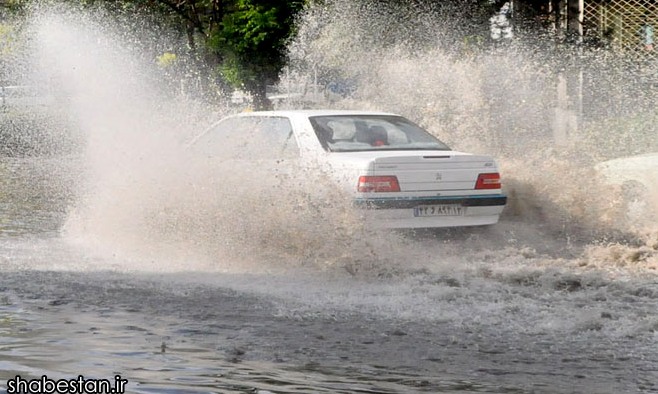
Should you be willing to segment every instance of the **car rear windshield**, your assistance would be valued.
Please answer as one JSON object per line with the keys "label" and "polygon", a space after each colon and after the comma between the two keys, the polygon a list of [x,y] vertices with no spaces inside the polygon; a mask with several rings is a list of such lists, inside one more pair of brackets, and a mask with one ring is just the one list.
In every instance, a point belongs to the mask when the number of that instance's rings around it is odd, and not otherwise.
{"label": "car rear windshield", "polygon": [[388,150],[451,150],[448,146],[417,125],[400,116],[384,115],[334,115],[330,116],[318,116],[310,117],[310,121],[321,144],[327,151],[336,152],[371,151]]}

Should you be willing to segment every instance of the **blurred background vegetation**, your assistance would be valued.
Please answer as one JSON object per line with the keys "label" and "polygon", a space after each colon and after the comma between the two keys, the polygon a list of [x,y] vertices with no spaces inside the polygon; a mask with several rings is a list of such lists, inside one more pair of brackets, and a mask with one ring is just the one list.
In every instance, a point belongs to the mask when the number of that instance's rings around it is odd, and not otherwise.
{"label": "blurred background vegetation", "polygon": [[[324,99],[356,99],[385,110],[403,113],[428,125],[440,125],[440,129],[459,132],[440,136],[450,143],[452,138],[479,143],[503,153],[516,154],[515,147],[525,147],[529,141],[587,142],[598,159],[658,150],[654,96],[658,80],[654,56],[628,56],[609,45],[607,33],[595,27],[583,32],[582,14],[573,13],[573,0],[225,0],[0,0],[0,83],[9,88],[2,91],[3,120],[0,124],[0,143],[5,151],[21,153],[31,150],[24,141],[40,139],[54,143],[69,137],[52,124],[72,125],[72,121],[47,103],[63,101],[65,94],[56,88],[30,106],[10,106],[20,97],[31,96],[22,77],[30,67],[21,55],[26,37],[25,22],[38,7],[55,4],[91,11],[118,27],[137,52],[160,71],[149,78],[157,78],[164,94],[182,94],[212,105],[235,101],[255,109],[268,109],[278,105],[277,100],[317,93]],[[43,130],[42,137],[15,136],[15,129]],[[618,0],[602,2],[588,0],[585,7],[604,7]],[[272,93],[271,88],[286,86],[286,94]],[[405,57],[416,64],[394,62]],[[294,104],[300,108],[310,104],[302,100]],[[425,73],[434,66],[436,73]]]}
{"label": "blurred background vegetation", "polygon": [[[125,30],[136,30],[135,21],[140,21],[140,32],[145,27],[173,31],[177,33],[175,48],[166,48],[156,55],[162,68],[182,67],[182,63],[206,81],[201,86],[207,95],[215,87],[224,95],[229,89],[238,88],[252,95],[256,109],[270,107],[266,92],[267,86],[276,83],[286,62],[288,44],[297,31],[298,21],[308,6],[323,7],[324,0],[60,0],[59,3],[84,8],[105,10],[107,17],[124,24]],[[446,0],[438,2],[433,0],[354,0],[343,4],[347,8],[358,9],[365,19],[373,19],[379,22],[379,31],[369,31],[371,37],[381,42],[395,43],[401,37],[415,37],[428,31],[410,21],[410,17],[423,13],[427,15],[452,15],[457,17],[434,22],[451,25],[443,27],[460,33],[466,48],[480,45],[490,37],[491,18],[507,2],[498,0]],[[36,6],[56,2],[48,0],[0,0],[0,56],[5,60],[15,44],[15,34],[24,18]],[[515,2],[519,11],[515,14],[517,25],[538,35],[538,27],[549,28],[536,23],[539,14],[548,12],[547,1],[524,0]],[[421,40],[409,39],[413,46]],[[209,80],[216,86],[208,87]],[[347,35],[355,32],[342,32]]]}

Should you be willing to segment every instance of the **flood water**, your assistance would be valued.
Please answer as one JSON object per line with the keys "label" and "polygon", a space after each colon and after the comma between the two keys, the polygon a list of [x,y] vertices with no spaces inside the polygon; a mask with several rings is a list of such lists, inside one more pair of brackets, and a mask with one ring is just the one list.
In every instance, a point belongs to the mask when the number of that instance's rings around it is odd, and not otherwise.
{"label": "flood water", "polygon": [[[595,83],[604,92],[581,129],[557,137],[550,132],[557,109],[576,116],[553,97],[567,79],[520,47],[456,56],[463,49],[446,47],[451,36],[429,15],[397,28],[418,27],[420,39],[387,31],[388,43],[373,39],[383,32],[365,25],[359,7],[346,0],[335,0],[304,16],[298,39],[291,44],[291,67],[285,74],[290,87],[315,74],[303,69],[316,62],[333,66],[332,73],[360,83],[355,97],[330,97],[325,106],[396,111],[424,125],[455,149],[496,156],[509,202],[500,223],[488,229],[376,232],[365,229],[329,191],[321,201],[305,198],[305,186],[271,189],[260,171],[242,168],[217,169],[188,160],[182,144],[227,110],[186,96],[184,78],[175,81],[176,97],[165,94],[162,72],[153,66],[151,48],[171,48],[132,24],[133,36],[120,35],[105,19],[43,8],[26,27],[30,46],[27,57],[36,81],[51,81],[61,89],[53,111],[81,133],[73,149],[0,159],[0,391],[8,391],[8,381],[16,377],[62,379],[123,377],[130,393],[476,393],[658,393],[658,230],[654,219],[628,219],[615,189],[604,185],[591,168],[600,160],[649,151],[656,143],[653,91],[614,76],[621,69],[600,67],[609,85],[596,78],[598,62],[574,80]],[[302,181],[331,188],[311,175]],[[47,126],[56,142],[60,129]],[[656,196],[649,195],[644,203],[655,204]]]}
{"label": "flood water", "polygon": [[582,257],[586,245],[561,239],[555,234],[540,251],[531,227],[514,234],[523,224],[504,219],[496,232],[473,232],[390,235],[398,250],[397,255],[370,256],[388,263],[317,264],[260,262],[260,267],[223,264],[203,265],[191,259],[186,266],[162,256],[158,261],[132,260],[82,247],[61,232],[71,201],[79,158],[71,157],[2,159],[2,217],[0,305],[0,388],[16,376],[62,378],[112,378],[117,374],[128,380],[127,392],[256,392],[291,393],[330,392],[397,393],[402,392],[591,393],[658,392],[658,357],[655,351],[658,340],[658,281],[651,270],[611,264],[599,269]]}

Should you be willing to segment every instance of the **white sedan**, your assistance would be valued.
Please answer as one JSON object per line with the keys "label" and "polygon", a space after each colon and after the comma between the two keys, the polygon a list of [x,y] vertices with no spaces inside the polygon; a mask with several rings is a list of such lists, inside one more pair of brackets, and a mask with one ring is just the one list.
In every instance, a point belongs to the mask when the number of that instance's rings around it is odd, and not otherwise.
{"label": "white sedan", "polygon": [[423,129],[402,116],[380,112],[325,110],[300,110],[290,111],[248,112],[224,118],[190,142],[193,151],[225,160],[249,158],[283,160],[293,158],[306,169],[312,168],[328,175],[332,182],[347,193],[357,207],[363,209],[364,219],[368,224],[384,228],[423,228],[490,225],[496,223],[508,199],[501,191],[501,181],[496,163],[492,157],[454,151]]}

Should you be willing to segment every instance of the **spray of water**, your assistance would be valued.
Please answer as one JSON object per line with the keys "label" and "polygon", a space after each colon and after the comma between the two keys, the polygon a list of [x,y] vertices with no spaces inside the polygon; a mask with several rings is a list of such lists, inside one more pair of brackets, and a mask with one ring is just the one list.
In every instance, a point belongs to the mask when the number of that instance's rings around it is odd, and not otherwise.
{"label": "spray of water", "polygon": [[[648,208],[641,217],[628,215],[628,200],[619,186],[610,184],[596,168],[596,164],[610,158],[656,151],[658,143],[654,124],[653,95],[647,92],[647,83],[621,59],[607,53],[547,47],[544,42],[527,35],[522,41],[490,46],[469,36],[461,26],[470,23],[447,10],[408,10],[395,14],[394,23],[376,2],[368,3],[367,12],[350,2],[335,1],[309,11],[301,24],[298,40],[291,45],[291,62],[286,75],[306,76],[309,85],[318,80],[353,85],[348,95],[338,89],[327,89],[326,96],[338,106],[375,108],[400,113],[419,121],[443,140],[459,150],[493,154],[499,159],[510,200],[500,232],[515,228],[519,233],[534,234],[534,239],[526,239],[531,246],[539,247],[559,238],[567,244],[580,242],[604,245],[621,241],[646,247],[653,252],[640,253],[642,261],[653,264],[655,252],[651,245],[656,232],[656,187],[644,197]],[[387,26],[387,33],[382,35],[381,26]],[[348,36],[342,35],[344,31],[356,32]],[[591,246],[599,251],[607,246]]]}
{"label": "spray of water", "polygon": [[189,140],[229,111],[226,103],[202,104],[183,92],[167,93],[156,76],[163,76],[152,56],[144,55],[143,45],[136,44],[102,13],[59,8],[56,12],[48,8],[35,11],[31,33],[34,37],[32,58],[41,77],[54,81],[66,90],[66,100],[62,105],[75,121],[85,139],[77,169],[81,175],[76,199],[63,229],[64,236],[98,254],[128,262],[129,268],[159,269],[271,269],[308,264],[333,265],[350,261],[362,254],[371,254],[359,217],[351,208],[350,202],[317,173],[293,165],[270,168],[271,163],[260,163],[244,158],[228,162],[202,160],[185,148]]}
{"label": "spray of water", "polygon": [[[65,236],[105,255],[115,255],[135,266],[137,260],[147,269],[163,269],[161,261],[176,269],[268,270],[293,266],[338,267],[354,274],[380,274],[401,269],[453,270],[455,265],[488,259],[478,253],[500,253],[501,260],[510,260],[509,250],[521,259],[535,258],[538,250],[564,257],[560,251],[572,244],[588,245],[584,254],[577,251],[576,261],[585,266],[605,265],[607,250],[614,261],[633,260],[641,267],[656,266],[655,227],[652,221],[640,227],[624,217],[624,204],[617,190],[602,183],[592,167],[611,150],[603,142],[594,120],[566,139],[554,133],[560,76],[559,63],[533,45],[512,44],[503,48],[486,49],[464,38],[464,22],[448,9],[403,9],[384,12],[374,3],[367,7],[339,0],[311,6],[300,19],[299,34],[290,46],[290,65],[282,75],[281,90],[303,86],[305,91],[320,91],[324,97],[313,105],[340,108],[380,109],[400,113],[418,121],[456,149],[495,155],[500,162],[510,200],[503,223],[490,230],[455,234],[446,232],[416,235],[367,232],[347,200],[313,172],[298,168],[272,169],[239,162],[226,165],[201,161],[184,149],[185,142],[229,110],[227,104],[201,104],[190,97],[189,91],[165,92],[155,56],[132,38],[141,34],[158,48],[172,46],[171,41],[156,40],[146,32],[127,34],[100,14],[61,9],[41,9],[34,12],[34,59],[38,72],[66,89],[67,99],[64,105],[84,136],[77,197],[64,229]],[[633,240],[625,246],[607,246],[620,240]],[[465,250],[475,251],[465,260],[459,257]],[[604,112],[595,106],[591,113]]]}

